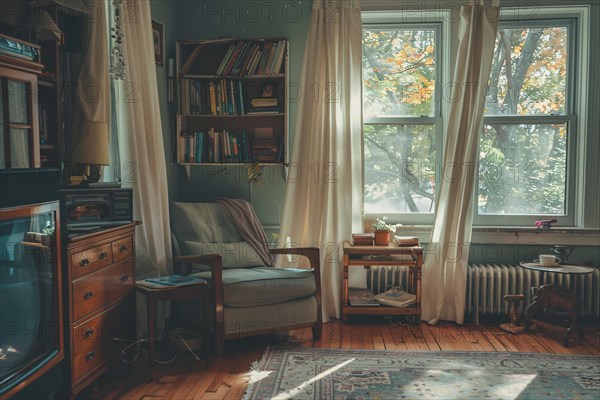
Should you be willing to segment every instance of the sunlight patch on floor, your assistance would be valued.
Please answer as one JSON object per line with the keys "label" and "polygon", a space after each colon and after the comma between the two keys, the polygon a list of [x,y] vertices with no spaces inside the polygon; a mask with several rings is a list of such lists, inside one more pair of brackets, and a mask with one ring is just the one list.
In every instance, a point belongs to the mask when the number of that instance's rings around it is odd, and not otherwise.
{"label": "sunlight patch on floor", "polygon": [[440,369],[431,369],[423,372],[422,376],[413,380],[402,388],[402,392],[410,397],[414,395],[422,395],[426,392],[425,398],[438,398],[437,394],[442,393],[450,399],[475,398],[471,396],[480,396],[493,399],[516,400],[532,381],[536,378],[537,374],[509,374],[500,376],[476,370],[463,371]]}
{"label": "sunlight patch on floor", "polygon": [[304,382],[298,386],[284,393],[280,393],[275,397],[272,398],[272,400],[284,400],[293,399],[309,385],[331,374],[347,365],[356,360],[356,358],[353,358],[338,364],[333,367],[326,370],[312,378]]}
{"label": "sunlight patch on floor", "polygon": [[248,377],[248,382],[251,384],[259,381],[267,377],[272,373],[275,371],[260,371],[252,370],[246,374],[247,379]]}

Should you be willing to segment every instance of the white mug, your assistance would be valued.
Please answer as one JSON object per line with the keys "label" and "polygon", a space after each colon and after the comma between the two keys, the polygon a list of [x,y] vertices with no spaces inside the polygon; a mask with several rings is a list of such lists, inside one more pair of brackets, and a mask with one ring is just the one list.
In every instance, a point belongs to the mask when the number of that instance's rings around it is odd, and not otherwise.
{"label": "white mug", "polygon": [[534,262],[538,262],[541,266],[547,266],[547,267],[551,266],[555,266],[555,265],[560,263],[561,261],[562,260],[554,255],[545,254],[541,254],[540,253],[539,258],[540,259],[534,260]]}

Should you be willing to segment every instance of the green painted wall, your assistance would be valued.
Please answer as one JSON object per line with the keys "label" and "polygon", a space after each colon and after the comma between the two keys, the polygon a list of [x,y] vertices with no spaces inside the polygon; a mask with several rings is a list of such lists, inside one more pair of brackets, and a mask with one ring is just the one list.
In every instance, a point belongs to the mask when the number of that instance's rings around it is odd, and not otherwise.
{"label": "green painted wall", "polygon": [[174,105],[167,102],[167,64],[169,58],[174,58],[175,54],[175,49],[177,18],[177,8],[172,4],[176,2],[165,0],[151,0],[151,9],[152,19],[164,25],[165,43],[165,62],[161,65],[156,64],[157,81],[158,87],[164,148],[167,165],[167,172],[169,192],[169,200],[176,200],[179,186],[179,168],[173,161],[173,153],[172,155],[175,122]]}
{"label": "green painted wall", "polygon": [[[295,1],[279,0],[264,2],[242,1],[152,0],[152,8],[153,18],[165,24],[168,48],[167,56],[175,58],[175,40],[202,40],[228,37],[235,38],[287,38],[289,42],[289,71],[288,75],[290,84],[299,82],[311,8],[312,0]],[[250,184],[246,181],[244,167],[192,167],[189,182],[181,169],[171,162],[169,169],[169,177],[170,199],[175,200],[208,201],[218,197],[242,198],[251,201],[262,223],[267,226],[279,225],[285,194],[284,170],[280,167],[269,167],[264,170],[262,182]],[[157,67],[162,116],[169,115],[163,119],[163,129],[165,133],[165,144],[169,162],[175,159],[172,152],[175,126],[175,115],[173,109],[166,103],[166,73],[163,68]],[[296,104],[290,101],[289,114],[289,142],[291,147],[296,110]]]}

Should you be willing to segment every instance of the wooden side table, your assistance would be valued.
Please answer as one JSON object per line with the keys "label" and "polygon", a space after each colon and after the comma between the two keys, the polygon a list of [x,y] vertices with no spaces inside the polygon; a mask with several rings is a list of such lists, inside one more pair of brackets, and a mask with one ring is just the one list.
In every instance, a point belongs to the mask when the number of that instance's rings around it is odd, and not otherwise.
{"label": "wooden side table", "polygon": [[[154,368],[156,344],[156,305],[158,301],[175,300],[201,300],[204,316],[209,318],[209,323],[212,323],[212,311],[210,305],[210,287],[206,281],[196,283],[183,286],[176,286],[157,289],[150,288],[137,284],[135,289],[146,297],[147,303],[148,336],[149,342],[148,367],[150,379],[154,379]],[[208,347],[206,343],[203,343],[205,356],[208,361]]]}
{"label": "wooden side table", "polygon": [[[576,330],[579,334],[580,341],[583,338],[583,329],[577,320],[576,287],[574,291],[561,286],[553,284],[546,284],[533,289],[534,291],[534,296],[531,302],[526,309],[525,314],[528,325],[539,326],[548,330],[563,334],[563,345],[568,348],[569,337],[572,332]],[[538,271],[542,273],[541,281],[544,282],[544,272],[550,272],[562,274],[577,275],[592,273],[594,269],[586,266],[572,265],[541,266],[539,263],[531,262],[521,262],[520,267]]]}
{"label": "wooden side table", "polygon": [[[345,241],[343,248],[343,286],[342,315],[343,319],[347,319],[348,315],[413,315],[420,318],[421,310],[421,273],[423,248],[419,246],[399,246],[394,243],[384,246],[361,246]],[[409,266],[409,279],[407,291],[416,294],[416,304],[408,307],[394,307],[382,306],[370,307],[350,306],[348,296],[348,271],[351,266],[361,266],[365,267],[376,266]]]}

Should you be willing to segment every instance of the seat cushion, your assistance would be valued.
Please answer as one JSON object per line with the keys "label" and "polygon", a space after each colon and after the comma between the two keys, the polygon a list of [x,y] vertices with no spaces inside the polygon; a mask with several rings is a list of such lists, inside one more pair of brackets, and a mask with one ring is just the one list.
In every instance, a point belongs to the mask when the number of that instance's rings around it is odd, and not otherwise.
{"label": "seat cushion", "polygon": [[[282,303],[292,300],[314,296],[316,291],[314,276],[311,270],[285,268],[261,267],[255,268],[231,269],[223,270],[223,280],[224,302],[225,307],[250,307]],[[210,272],[200,271],[191,275],[210,280]]]}

